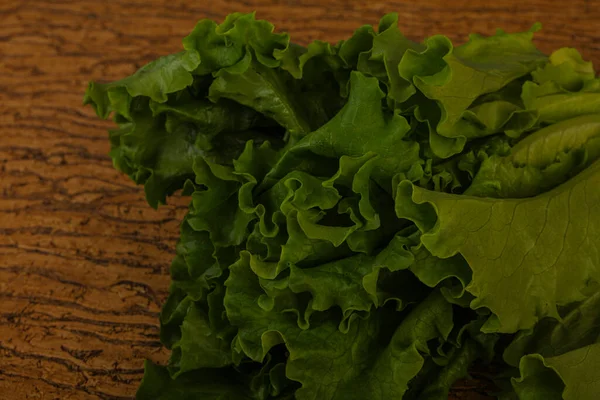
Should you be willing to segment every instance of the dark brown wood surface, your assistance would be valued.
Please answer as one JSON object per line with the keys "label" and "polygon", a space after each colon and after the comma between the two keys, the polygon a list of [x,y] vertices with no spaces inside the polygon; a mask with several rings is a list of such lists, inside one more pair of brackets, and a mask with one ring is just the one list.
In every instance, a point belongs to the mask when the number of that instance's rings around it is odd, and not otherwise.
{"label": "dark brown wood surface", "polygon": [[[498,26],[508,31],[525,30],[538,20],[545,25],[536,42],[546,52],[562,46],[577,47],[586,58],[600,64],[600,0],[494,0],[490,1],[442,0],[421,1],[273,0],[55,0],[0,0],[0,400],[42,399],[130,399],[136,391],[145,357],[163,363],[168,355],[158,341],[158,313],[168,287],[168,268],[187,200],[181,199],[155,212],[145,204],[143,192],[112,168],[106,131],[110,124],[97,119],[90,108],[82,108],[82,95],[88,80],[115,80],[130,74],[150,59],[180,50],[180,41],[200,18],[221,19],[230,12],[258,10],[258,17],[274,22],[279,30],[289,31],[295,41],[303,43],[316,39],[336,41],[347,36],[362,23],[375,23],[384,12],[399,11],[403,32],[414,39],[441,32],[461,43],[469,32],[493,33]],[[474,391],[478,383],[465,381],[453,391],[454,398],[480,398]]]}

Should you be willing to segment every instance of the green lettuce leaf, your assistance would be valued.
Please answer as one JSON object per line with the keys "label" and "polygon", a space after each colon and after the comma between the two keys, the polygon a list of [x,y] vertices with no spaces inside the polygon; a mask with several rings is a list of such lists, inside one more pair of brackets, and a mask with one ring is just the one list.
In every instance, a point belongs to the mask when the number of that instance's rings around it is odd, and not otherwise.
{"label": "green lettuce leaf", "polygon": [[158,366],[148,361],[145,364],[145,371],[143,380],[136,394],[136,400],[195,400],[199,399],[214,400],[250,400],[252,398],[241,383],[233,384],[230,371],[208,370],[201,370],[181,376],[174,380],[170,376],[166,368]]}
{"label": "green lettuce leaf", "polygon": [[557,122],[582,115],[600,112],[600,80],[595,78],[595,74],[591,63],[583,61],[581,56],[575,49],[565,48],[555,51],[550,57],[550,62],[532,73],[534,81],[528,81],[523,85],[522,98],[527,108],[538,110],[541,121],[549,123]]}
{"label": "green lettuce leaf", "polygon": [[521,376],[511,381],[520,399],[529,400],[544,395],[551,399],[595,399],[600,388],[600,317],[597,310],[600,305],[600,294],[596,286],[594,294],[580,303],[570,305],[563,311],[561,320],[544,319],[534,328],[520,333],[504,351],[504,359],[510,364],[519,367]]}
{"label": "green lettuce leaf", "polygon": [[531,197],[549,190],[573,177],[600,157],[600,114],[588,114],[563,121],[543,128],[531,134],[512,147],[510,154],[503,156],[493,155],[483,161],[469,188],[464,194],[482,197],[513,198]]}
{"label": "green lettuce leaf", "polygon": [[472,279],[466,289],[477,298],[470,303],[472,308],[487,307],[494,313],[483,327],[484,331],[513,333],[521,329],[529,329],[540,319],[547,316],[558,317],[557,307],[584,299],[582,293],[589,281],[600,279],[600,262],[598,258],[596,225],[600,223],[597,207],[600,203],[600,163],[596,162],[574,178],[551,191],[535,197],[520,199],[490,199],[439,193],[416,187],[408,181],[401,182],[397,190],[396,209],[398,216],[414,221],[423,233],[420,241],[433,255],[444,259],[461,253],[473,271]]}
{"label": "green lettuce leaf", "polygon": [[[440,108],[441,114],[436,130],[440,135],[452,138],[463,137],[470,138],[485,135],[473,124],[465,124],[465,113],[480,96],[500,90],[512,81],[530,73],[547,61],[546,57],[532,43],[533,32],[540,27],[534,26],[531,31],[525,33],[509,34],[499,31],[495,36],[485,37],[478,35],[471,35],[468,43],[455,48],[445,36],[434,36],[426,41],[427,48],[421,52],[410,50],[399,64],[400,73],[403,78],[412,82],[428,98],[436,101]],[[493,133],[508,122],[500,123],[503,119],[510,119],[512,113],[518,111],[507,104],[495,104],[496,111],[480,110],[470,111],[469,116],[481,114],[478,119],[488,118]],[[491,113],[499,122],[494,122],[485,113]],[[507,116],[499,118],[493,115],[501,112]]]}
{"label": "green lettuce leaf", "polygon": [[115,111],[119,112],[121,108],[116,105],[117,98],[123,95],[123,88],[130,97],[144,96],[160,103],[166,102],[168,94],[180,91],[193,84],[193,76],[191,72],[200,64],[200,55],[194,51],[185,51],[175,54],[162,57],[146,65],[129,77],[109,84],[90,83],[84,99],[84,104],[91,104],[101,118],[107,118],[110,112]]}
{"label": "green lettuce leaf", "polygon": [[[408,381],[418,373],[424,361],[422,353],[428,353],[427,341],[439,336],[447,337],[452,327],[452,308],[439,293],[434,293],[412,310],[398,328],[387,326],[394,321],[395,310],[382,309],[373,312],[365,318],[355,315],[349,323],[347,332],[340,331],[335,318],[331,318],[334,311],[312,315],[310,327],[302,314],[303,307],[310,307],[310,303],[304,303],[286,287],[287,282],[281,282],[269,291],[269,299],[249,266],[249,256],[242,253],[242,259],[230,268],[231,274],[227,282],[227,291],[225,303],[232,324],[238,327],[238,333],[233,346],[258,361],[262,360],[270,349],[283,342],[290,354],[285,374],[291,379],[300,382],[302,386],[296,393],[296,399],[377,399],[383,397],[401,397],[407,387]],[[391,335],[387,347],[384,337]],[[404,359],[403,363],[395,363],[395,359]]]}
{"label": "green lettuce leaf", "polygon": [[[314,163],[322,163],[320,156],[334,159],[344,156],[361,156],[370,151],[378,155],[379,159],[374,169],[373,178],[385,189],[391,192],[390,178],[397,172],[406,171],[415,163],[420,163],[418,143],[406,137],[411,128],[408,121],[397,113],[388,113],[380,107],[384,96],[377,79],[366,77],[357,71],[351,74],[349,101],[338,114],[322,127],[306,136],[285,153],[270,175],[275,176],[279,175],[280,171],[298,168],[316,170]],[[365,130],[371,131],[371,135],[364,135]]]}

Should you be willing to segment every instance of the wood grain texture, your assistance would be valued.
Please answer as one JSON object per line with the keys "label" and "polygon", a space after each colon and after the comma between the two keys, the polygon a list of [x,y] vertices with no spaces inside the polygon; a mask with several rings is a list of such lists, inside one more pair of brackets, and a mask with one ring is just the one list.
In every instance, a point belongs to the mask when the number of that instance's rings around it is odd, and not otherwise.
{"label": "wood grain texture", "polygon": [[[201,17],[221,19],[230,12],[258,10],[258,17],[273,21],[279,30],[289,31],[296,42],[305,43],[316,38],[337,42],[363,23],[375,23],[384,12],[399,11],[403,32],[414,39],[441,32],[460,42],[471,32],[492,34],[497,26],[509,31],[526,30],[537,20],[546,26],[536,41],[545,52],[561,46],[579,47],[584,57],[600,64],[600,1],[498,0],[491,2],[459,0],[452,1],[240,0],[231,1],[147,0],[100,1],[92,0],[0,0],[0,400],[44,399],[131,399],[141,377],[144,358],[164,363],[168,354],[159,344],[157,315],[169,285],[168,268],[187,200],[177,200],[155,212],[145,204],[143,192],[112,168],[106,131],[110,124],[96,119],[91,109],[80,106],[87,80],[113,80],[124,77],[153,58],[180,50],[180,41]],[[453,392],[454,398],[477,399],[478,380],[461,382]]]}

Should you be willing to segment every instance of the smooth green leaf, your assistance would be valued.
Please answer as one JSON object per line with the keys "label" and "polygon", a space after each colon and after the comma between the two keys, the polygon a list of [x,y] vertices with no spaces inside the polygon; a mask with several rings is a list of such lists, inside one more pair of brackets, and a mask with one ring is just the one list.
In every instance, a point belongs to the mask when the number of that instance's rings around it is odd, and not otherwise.
{"label": "smooth green leaf", "polygon": [[461,253],[473,271],[472,280],[466,289],[477,298],[470,304],[472,308],[488,307],[494,314],[482,329],[487,331],[513,333],[520,329],[529,329],[540,319],[547,316],[558,316],[557,307],[582,300],[582,291],[590,280],[600,280],[600,261],[597,250],[598,234],[596,226],[600,226],[600,163],[596,162],[574,178],[551,191],[535,197],[520,199],[490,199],[439,193],[419,188],[406,181],[400,183],[397,193],[396,210],[398,216],[414,221],[422,231],[421,242],[433,255],[444,259]]}

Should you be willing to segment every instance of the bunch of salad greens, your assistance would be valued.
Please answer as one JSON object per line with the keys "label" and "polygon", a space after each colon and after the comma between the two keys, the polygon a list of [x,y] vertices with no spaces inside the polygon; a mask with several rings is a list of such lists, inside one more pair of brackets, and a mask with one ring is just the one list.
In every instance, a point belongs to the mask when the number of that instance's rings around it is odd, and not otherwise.
{"label": "bunch of salad greens", "polygon": [[180,188],[191,200],[171,268],[172,285],[161,315],[161,341],[173,352],[167,367],[147,363],[137,399],[184,400],[284,399],[319,400],[446,399],[452,384],[475,366],[493,365],[495,395],[503,399],[597,399],[600,394],[600,159],[600,79],[575,49],[561,48],[547,57],[531,43],[537,25],[527,32],[486,37],[472,34],[466,44],[454,47],[446,36],[435,35],[419,43],[407,39],[397,28],[397,14],[385,15],[377,27],[365,26],[337,45],[316,41],[305,47],[291,43],[287,34],[274,33],[272,24],[238,12],[219,24],[203,19],[183,41],[184,51],[157,59],[125,79],[109,84],[90,83],[84,99],[103,119],[112,115],[118,127],[109,132],[114,166],[144,186],[148,203],[155,208]]}

